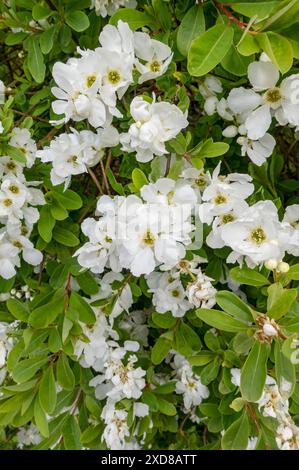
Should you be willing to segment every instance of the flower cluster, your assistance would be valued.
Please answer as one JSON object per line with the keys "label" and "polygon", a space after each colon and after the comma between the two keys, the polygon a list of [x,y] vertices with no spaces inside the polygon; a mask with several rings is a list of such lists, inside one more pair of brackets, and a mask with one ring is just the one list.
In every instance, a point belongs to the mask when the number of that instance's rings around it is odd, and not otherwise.
{"label": "flower cluster", "polygon": [[[284,450],[299,450],[299,429],[294,422],[289,413],[289,404],[288,397],[290,393],[291,384],[284,379],[283,380],[280,387],[278,387],[277,383],[273,377],[267,375],[265,387],[261,396],[257,403],[259,411],[266,417],[274,418],[278,423],[276,431],[276,442],[279,449]],[[233,368],[231,371],[233,385],[240,386],[240,369]]]}
{"label": "flower cluster", "polygon": [[237,262],[241,265],[244,259],[249,267],[261,266],[265,264],[271,269],[275,269],[280,266],[284,268],[282,260],[286,252],[292,255],[298,246],[299,238],[299,231],[296,226],[299,216],[298,205],[289,206],[282,221],[279,220],[278,209],[272,201],[260,201],[250,206],[245,200],[255,191],[250,176],[245,174],[230,174],[225,177],[219,176],[220,165],[214,171],[207,186],[203,192],[202,197],[203,202],[199,208],[199,216],[202,222],[211,225],[212,229],[205,242],[212,248],[222,248],[226,246],[232,249],[227,259],[228,264]]}
{"label": "flower cluster", "polygon": [[6,279],[13,277],[16,273],[16,267],[20,267],[20,254],[23,258],[27,263],[36,266],[42,261],[42,253],[35,248],[29,238],[35,224],[39,218],[39,211],[35,206],[41,205],[45,203],[43,194],[41,190],[36,188],[41,182],[35,181],[28,181],[24,174],[24,168],[31,168],[35,159],[36,145],[27,129],[14,128],[8,144],[21,151],[24,156],[24,164],[12,159],[8,156],[2,156],[0,164],[1,185],[0,188],[0,221],[1,225],[0,232],[0,275]]}
{"label": "flower cluster", "polygon": [[168,178],[158,179],[155,183],[146,185],[141,188],[141,197],[131,195],[127,197],[118,196],[113,199],[107,196],[102,196],[98,201],[96,214],[100,216],[99,221],[88,217],[82,224],[82,231],[90,239],[76,253],[79,264],[95,273],[103,273],[105,266],[117,272],[128,268],[134,276],[152,273],[158,265],[168,270],[173,267],[185,256],[186,246],[190,244],[193,227],[191,217],[196,201],[196,195],[192,188],[183,183],[178,183]]}

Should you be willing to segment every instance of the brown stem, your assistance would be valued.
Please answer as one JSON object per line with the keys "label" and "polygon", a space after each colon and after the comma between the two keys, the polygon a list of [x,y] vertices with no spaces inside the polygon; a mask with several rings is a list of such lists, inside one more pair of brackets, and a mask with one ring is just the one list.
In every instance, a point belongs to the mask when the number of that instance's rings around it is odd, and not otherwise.
{"label": "brown stem", "polygon": [[104,182],[104,184],[108,194],[110,195],[111,194],[108,181],[105,169],[103,163],[102,159],[100,162],[100,166]]}
{"label": "brown stem", "polygon": [[69,302],[69,292],[71,279],[71,275],[72,274],[68,273],[65,288],[65,298],[64,311],[66,312],[67,308],[68,310]]}
{"label": "brown stem", "polygon": [[[230,12],[226,6],[216,1],[216,6],[226,15],[230,22],[232,22],[236,24],[240,29],[245,30],[248,26],[248,24],[244,22],[242,22]],[[256,33],[252,31],[248,31],[249,34],[254,34]]]}
{"label": "brown stem", "polygon": [[99,192],[102,196],[104,194],[101,186],[94,172],[89,168],[88,167],[88,172],[90,175],[93,181],[97,187],[99,191]]}

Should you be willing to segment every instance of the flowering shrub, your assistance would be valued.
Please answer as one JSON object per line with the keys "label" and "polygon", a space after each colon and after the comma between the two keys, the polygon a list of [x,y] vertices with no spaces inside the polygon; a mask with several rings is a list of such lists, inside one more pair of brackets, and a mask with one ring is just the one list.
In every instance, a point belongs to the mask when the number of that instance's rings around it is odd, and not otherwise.
{"label": "flowering shrub", "polygon": [[0,444],[2,449],[294,449],[299,449],[299,385],[296,381],[299,359],[299,263],[299,163],[299,60],[298,0],[229,1],[157,0],[7,0],[1,2],[0,133]]}

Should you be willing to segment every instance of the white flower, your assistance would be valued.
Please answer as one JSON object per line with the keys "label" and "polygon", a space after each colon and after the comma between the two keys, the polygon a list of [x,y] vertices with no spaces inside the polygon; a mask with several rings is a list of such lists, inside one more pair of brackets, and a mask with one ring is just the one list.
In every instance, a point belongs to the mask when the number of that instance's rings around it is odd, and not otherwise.
{"label": "white flower", "polygon": [[292,126],[298,126],[299,122],[298,90],[299,88],[299,75],[295,74],[283,80],[279,86],[277,84],[279,77],[279,72],[274,64],[268,61],[260,60],[250,64],[248,68],[248,78],[253,87],[253,91],[242,87],[233,89],[228,96],[227,102],[230,109],[236,114],[243,115],[244,125],[247,131],[248,139],[257,140],[261,138],[265,135],[271,124],[273,115],[281,125],[289,124]]}
{"label": "white flower", "polygon": [[42,439],[42,437],[39,432],[39,431],[35,425],[31,424],[27,427],[20,427],[16,435],[17,443],[18,441],[17,447],[21,449],[25,446],[36,445],[40,443]]}
{"label": "white flower", "polygon": [[261,166],[272,153],[276,144],[274,137],[267,133],[260,138],[256,140],[252,140],[247,137],[240,136],[237,141],[241,146],[241,152],[242,156],[247,154],[251,161],[256,165]]}
{"label": "white flower", "polygon": [[166,102],[157,102],[154,100],[151,104],[138,95],[132,101],[130,107],[130,111],[135,123],[132,123],[127,133],[121,134],[120,139],[122,145],[122,149],[128,152],[136,152],[136,157],[138,161],[147,162],[153,159],[154,155],[163,155],[168,153],[165,147],[165,143],[175,137],[183,128],[187,127],[188,122],[184,114],[177,106]]}
{"label": "white flower", "polygon": [[95,10],[97,15],[105,18],[107,15],[111,16],[121,7],[131,8],[135,8],[137,5],[137,1],[135,0],[91,0],[91,4],[90,8]]}
{"label": "white flower", "polygon": [[285,234],[286,234],[286,251],[290,254],[297,256],[299,255],[299,204],[294,204],[287,207],[282,222]]}
{"label": "white flower", "polygon": [[162,273],[154,272],[147,276],[146,277],[147,283],[149,288],[149,292],[153,293],[152,302],[157,312],[162,313],[171,312],[174,317],[181,317],[193,306],[186,300],[186,293],[179,277],[179,272],[173,271]]}
{"label": "white flower", "polygon": [[112,450],[122,450],[125,448],[126,444],[125,438],[128,438],[130,434],[129,429],[127,423],[127,419],[128,413],[124,410],[119,410],[115,409],[114,403],[108,400],[102,412],[101,416],[104,421],[106,425],[102,436],[102,440],[104,440],[108,448]]}
{"label": "white flower", "polygon": [[215,297],[217,290],[212,286],[211,281],[214,280],[210,278],[203,273],[200,270],[197,275],[197,279],[193,282],[188,285],[187,289],[187,293],[189,302],[197,308],[211,308],[215,305],[216,301]]}
{"label": "white flower", "polygon": [[88,168],[97,164],[103,157],[105,147],[112,147],[118,144],[119,140],[117,130],[111,126],[109,126],[103,129],[99,129],[96,133],[87,130],[79,132],[72,128],[72,133],[63,133],[50,142],[50,146],[36,153],[37,157],[44,163],[51,162],[52,166],[51,173],[51,181],[53,185],[57,185],[64,183],[65,187],[69,185],[72,175],[77,175],[86,172]]}
{"label": "white flower", "polygon": [[232,384],[238,387],[240,387],[241,373],[240,369],[236,368],[233,368],[230,370],[231,374],[231,380]]}
{"label": "white flower", "polygon": [[272,201],[260,201],[247,209],[240,218],[234,221],[224,225],[221,232],[221,236],[226,246],[231,247],[233,251],[227,258],[228,263],[238,262],[241,263],[244,257],[249,267],[254,267],[262,264],[266,261],[273,258],[282,259],[284,252],[284,247],[281,241],[281,225],[278,218],[277,208]]}
{"label": "white flower", "polygon": [[209,394],[209,390],[206,386],[201,383],[200,377],[193,373],[192,368],[187,360],[177,353],[174,358],[174,362],[173,366],[176,370],[177,374],[176,389],[176,394],[183,394],[184,407],[189,411],[193,406],[197,406],[201,403],[203,399],[208,398]]}
{"label": "white flower", "polygon": [[137,69],[141,74],[137,83],[141,84],[150,79],[154,79],[165,73],[172,59],[173,54],[170,48],[162,42],[150,38],[148,34],[140,32],[134,32],[134,44],[135,54],[137,58],[135,65]]}
{"label": "white flower", "polygon": [[220,162],[213,172],[210,184],[207,186],[202,195],[202,201],[204,201],[199,207],[199,214],[200,220],[204,223],[212,224],[213,217],[228,213],[235,208],[239,206],[240,202],[245,200],[254,190],[254,186],[251,182],[252,178],[248,175],[235,173],[230,174],[225,177],[219,176],[220,168]]}
{"label": "white flower", "polygon": [[12,131],[12,136],[9,142],[10,145],[17,148],[21,150],[24,155],[26,162],[25,166],[29,168],[33,166],[35,160],[37,148],[35,141],[31,137],[29,130],[25,128],[21,129],[22,128],[14,128]]}
{"label": "white flower", "polygon": [[20,267],[20,261],[18,255],[19,251],[17,247],[16,247],[11,243],[5,239],[5,232],[0,235],[0,275],[5,279],[9,279],[13,277],[16,273],[15,266]]}

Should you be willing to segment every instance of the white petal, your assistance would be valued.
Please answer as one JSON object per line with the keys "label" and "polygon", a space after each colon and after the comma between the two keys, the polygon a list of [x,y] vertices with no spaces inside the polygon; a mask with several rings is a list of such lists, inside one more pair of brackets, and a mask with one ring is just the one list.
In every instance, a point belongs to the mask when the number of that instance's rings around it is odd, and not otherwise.
{"label": "white petal", "polygon": [[255,90],[259,91],[268,89],[274,87],[279,79],[279,72],[273,63],[269,62],[256,61],[251,63],[248,68],[248,77],[250,82],[253,86]]}
{"label": "white petal", "polygon": [[256,140],[264,136],[271,124],[272,119],[269,105],[263,105],[251,113],[247,118],[245,122],[245,126],[247,130],[247,134],[250,139]]}

